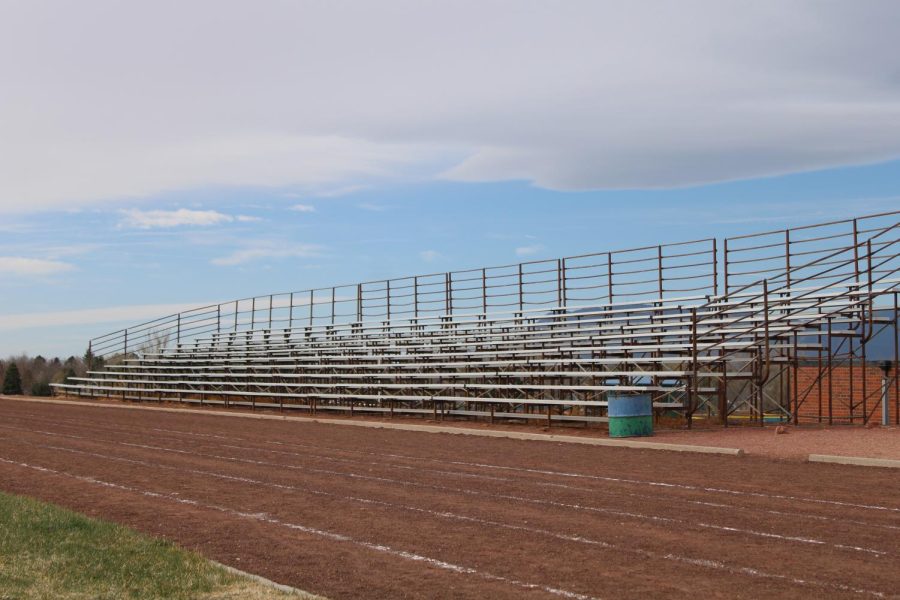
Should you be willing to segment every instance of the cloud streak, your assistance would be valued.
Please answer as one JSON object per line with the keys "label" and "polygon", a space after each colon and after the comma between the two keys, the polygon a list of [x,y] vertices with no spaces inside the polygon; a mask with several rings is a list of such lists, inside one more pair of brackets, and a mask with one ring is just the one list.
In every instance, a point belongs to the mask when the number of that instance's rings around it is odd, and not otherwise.
{"label": "cloud streak", "polygon": [[522,246],[515,248],[515,254],[520,257],[531,256],[536,254],[544,250],[544,246],[539,244],[533,244],[535,245]]}
{"label": "cloud streak", "polygon": [[130,209],[121,211],[123,217],[119,224],[121,227],[142,229],[167,228],[186,226],[199,226],[204,227],[233,222],[255,222],[263,220],[258,217],[243,215],[233,216],[213,210],[194,210],[188,209],[166,210],[149,210]]}
{"label": "cloud streak", "polygon": [[212,210],[191,210],[187,209],[169,210],[145,210],[131,209],[122,211],[123,218],[120,223],[121,226],[141,229],[162,228],[185,226],[209,226],[233,221],[234,217]]}
{"label": "cloud streak", "polygon": [[69,263],[56,260],[39,259],[14,256],[0,256],[0,274],[4,274],[22,277],[45,277],[68,272],[75,270],[75,266]]}
{"label": "cloud streak", "polygon": [[217,266],[236,266],[268,259],[307,258],[320,256],[322,247],[314,244],[286,244],[264,241],[260,241],[247,247],[239,249],[225,256],[213,259],[211,263]]}

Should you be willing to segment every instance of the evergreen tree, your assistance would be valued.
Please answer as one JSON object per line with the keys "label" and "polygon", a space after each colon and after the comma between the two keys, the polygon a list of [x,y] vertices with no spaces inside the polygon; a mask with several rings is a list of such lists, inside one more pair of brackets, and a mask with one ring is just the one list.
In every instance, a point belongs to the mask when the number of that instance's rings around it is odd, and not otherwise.
{"label": "evergreen tree", "polygon": [[21,377],[17,366],[15,362],[12,362],[6,371],[3,382],[2,393],[8,395],[19,395],[23,394]]}
{"label": "evergreen tree", "polygon": [[77,373],[74,367],[70,366],[65,369],[62,383],[71,383],[71,378],[77,377]]}
{"label": "evergreen tree", "polygon": [[45,396],[47,397],[52,396],[52,389],[48,382],[44,381],[37,381],[32,384],[31,389],[31,396]]}

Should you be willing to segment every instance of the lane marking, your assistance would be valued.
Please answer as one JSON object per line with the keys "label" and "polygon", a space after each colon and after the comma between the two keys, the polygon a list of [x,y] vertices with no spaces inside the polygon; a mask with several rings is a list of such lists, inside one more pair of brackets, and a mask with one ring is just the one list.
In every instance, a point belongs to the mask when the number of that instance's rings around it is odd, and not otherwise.
{"label": "lane marking", "polygon": [[407,560],[421,563],[454,573],[477,576],[487,580],[499,582],[529,590],[540,590],[550,594],[576,600],[599,600],[594,597],[544,585],[529,583],[463,566],[381,544],[355,539],[347,535],[281,520],[264,513],[251,513],[218,505],[208,504],[182,496],[150,491],[85,476],[81,476],[37,465],[0,458],[0,462],[54,475],[68,477],[85,482],[134,493],[149,497],[169,500],[203,509],[209,509],[251,520],[276,525],[305,533],[332,541],[352,544],[374,551],[391,555]]}
{"label": "lane marking", "polygon": [[[829,545],[838,549],[869,553],[879,557],[887,555],[887,552],[870,548],[831,543],[818,539],[784,535],[706,523],[696,523],[681,519],[633,512],[610,508],[566,503],[550,500],[539,499],[424,483],[329,470],[228,456],[202,453],[192,451],[145,444],[111,441],[116,444],[129,447],[181,454],[191,456],[281,468],[286,468],[303,472],[311,472],[414,486],[508,500],[513,500],[524,503],[540,504],[662,523],[677,524],[726,532],[807,544],[822,545]],[[36,430],[31,433],[84,440],[96,443],[88,437]]]}
{"label": "lane marking", "polygon": [[[313,457],[335,462],[341,462],[356,465],[373,465],[385,468],[391,468],[415,471],[425,471],[439,474],[521,484],[528,483],[544,487],[552,487],[576,491],[599,493],[610,496],[645,498],[643,494],[584,487],[526,479],[515,479],[456,471],[422,468],[417,469],[413,467],[385,462],[365,462],[319,454],[282,451],[258,447],[240,446],[221,443],[221,447],[272,453],[303,458]],[[838,519],[831,517],[806,513],[799,513],[715,503],[698,500],[680,500],[692,504],[736,511],[754,512],[846,524],[853,524],[867,527],[890,530],[900,530],[900,526],[873,523],[845,518]],[[123,425],[113,426],[105,422],[87,421],[61,417],[54,421],[33,416],[36,421],[57,424],[61,421],[76,425],[62,425],[66,427],[100,427],[108,431],[124,435],[139,435],[133,429],[123,429]],[[252,443],[255,441],[239,437],[160,428],[150,428],[151,431],[197,437],[212,442],[218,439],[229,440],[234,439]],[[286,445],[299,446],[318,450],[325,449],[341,452],[359,454],[381,458],[390,457],[423,460],[419,457],[380,454],[372,452],[330,447],[294,442]],[[161,436],[180,443],[188,443],[187,440],[173,437]],[[19,420],[31,418],[18,416]],[[268,442],[274,444],[282,444],[279,442]]]}
{"label": "lane marking", "polygon": [[[110,460],[119,460],[154,467],[219,476],[228,479],[282,489],[290,489],[386,506],[392,508],[399,508],[459,520],[471,521],[482,524],[548,535],[559,539],[637,554],[650,558],[669,560],[710,569],[723,570],[733,574],[786,581],[794,584],[828,588],[880,597],[886,597],[882,592],[858,588],[836,583],[802,579],[781,574],[769,573],[748,567],[734,567],[720,561],[687,557],[670,553],[662,554],[642,549],[621,547],[607,542],[545,530],[501,523],[447,512],[433,511],[416,507],[410,507],[382,501],[341,496],[337,494],[282,484],[259,481],[253,479],[190,469],[180,469],[173,466],[156,464],[138,460],[111,456],[60,447],[46,446],[53,449],[68,450],[77,453],[96,456]],[[92,482],[101,481],[88,477],[76,475],[43,467],[38,467],[1,458],[0,462],[21,466]],[[181,494],[148,492],[153,496],[191,503],[199,506],[203,506],[200,502],[193,500],[186,500]],[[538,586],[534,584],[523,584],[533,587],[529,589],[541,589],[573,598],[590,598],[570,592]],[[209,507],[237,514],[241,516],[260,517],[260,513],[242,513],[225,508],[209,505]],[[118,487],[122,489],[139,490],[118,484],[101,482],[105,485]],[[500,580],[522,584],[515,580],[509,580],[501,577]],[[368,545],[368,542],[355,542]]]}
{"label": "lane marking", "polygon": [[[687,484],[672,483],[648,480],[642,480],[556,471],[505,466],[486,463],[474,463],[462,461],[448,461],[444,459],[438,459],[397,454],[378,455],[411,460],[428,461],[487,469],[496,469],[535,473],[561,477],[576,478],[581,478],[628,483],[633,484],[694,490],[711,493],[738,495],[825,504],[871,510],[900,512],[900,507],[890,507],[862,504],[815,498],[793,496],[780,494],[698,486]],[[313,446],[333,450],[351,452],[360,452],[331,447]],[[105,406],[88,403],[82,403],[86,406],[101,407]],[[266,443],[275,444],[290,445],[283,442],[271,441]],[[68,401],[54,401],[58,404],[73,404]],[[205,411],[193,411],[202,414],[210,414]],[[181,409],[171,409],[178,413]],[[148,407],[143,408],[150,410],[155,410]]]}

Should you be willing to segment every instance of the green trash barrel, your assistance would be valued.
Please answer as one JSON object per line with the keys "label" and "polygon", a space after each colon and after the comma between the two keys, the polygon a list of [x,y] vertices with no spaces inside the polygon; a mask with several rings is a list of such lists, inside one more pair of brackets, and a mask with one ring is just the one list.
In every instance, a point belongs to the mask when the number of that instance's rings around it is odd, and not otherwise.
{"label": "green trash barrel", "polygon": [[650,394],[608,394],[609,436],[615,438],[645,436],[653,436],[652,401]]}

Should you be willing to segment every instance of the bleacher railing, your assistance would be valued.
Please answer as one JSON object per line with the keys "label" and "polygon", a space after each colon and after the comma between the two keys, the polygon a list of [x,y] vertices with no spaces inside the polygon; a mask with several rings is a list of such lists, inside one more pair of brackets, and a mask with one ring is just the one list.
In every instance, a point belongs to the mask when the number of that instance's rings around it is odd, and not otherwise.
{"label": "bleacher railing", "polygon": [[475,269],[429,274],[250,297],[179,312],[96,337],[88,343],[94,357],[110,358],[187,342],[214,333],[403,320],[459,314],[484,314],[634,302],[638,303],[687,295],[712,298],[754,285],[768,275],[786,272],[800,279],[809,276],[794,267],[838,252],[858,252],[844,269],[843,255],[841,272],[824,275],[838,280],[854,270],[857,280],[865,267],[857,249],[870,237],[895,220],[900,211],[724,239],[722,243],[712,238]]}

